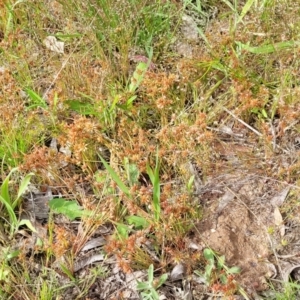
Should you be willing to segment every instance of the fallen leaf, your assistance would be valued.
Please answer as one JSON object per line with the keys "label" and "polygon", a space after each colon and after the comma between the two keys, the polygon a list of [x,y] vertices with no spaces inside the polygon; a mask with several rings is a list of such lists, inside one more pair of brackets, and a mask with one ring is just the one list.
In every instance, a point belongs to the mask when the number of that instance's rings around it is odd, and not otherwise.
{"label": "fallen leaf", "polygon": [[186,269],[184,265],[180,263],[181,264],[177,264],[173,269],[170,275],[171,280],[173,281],[177,280],[182,279],[184,274],[185,274]]}
{"label": "fallen leaf", "polygon": [[271,201],[270,201],[272,205],[279,207],[283,204],[290,190],[290,187],[287,187],[284,189],[278,194],[271,199]]}
{"label": "fallen leaf", "polygon": [[282,216],[278,207],[276,206],[274,210],[274,224],[279,227],[279,231],[282,238],[285,234],[285,228]]}
{"label": "fallen leaf", "polygon": [[46,47],[48,49],[51,51],[61,54],[65,53],[64,52],[64,42],[59,41],[53,36],[47,36],[43,41],[43,43]]}

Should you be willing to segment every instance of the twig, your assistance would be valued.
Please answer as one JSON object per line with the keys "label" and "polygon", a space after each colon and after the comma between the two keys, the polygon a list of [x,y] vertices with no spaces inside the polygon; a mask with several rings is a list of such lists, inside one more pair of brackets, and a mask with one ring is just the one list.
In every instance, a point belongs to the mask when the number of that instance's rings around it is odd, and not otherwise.
{"label": "twig", "polygon": [[223,107],[224,110],[234,118],[249,129],[259,136],[262,136],[262,134],[248,124],[239,118],[230,111],[227,108]]}
{"label": "twig", "polygon": [[[223,109],[235,119],[245,126],[257,135],[261,137],[264,135],[258,131],[242,120],[235,115],[230,111],[227,108],[223,107]],[[276,145],[276,140],[274,140],[274,135],[273,137],[273,141],[271,142],[273,146],[273,150],[277,147],[285,153],[289,153],[289,152],[278,145]]]}

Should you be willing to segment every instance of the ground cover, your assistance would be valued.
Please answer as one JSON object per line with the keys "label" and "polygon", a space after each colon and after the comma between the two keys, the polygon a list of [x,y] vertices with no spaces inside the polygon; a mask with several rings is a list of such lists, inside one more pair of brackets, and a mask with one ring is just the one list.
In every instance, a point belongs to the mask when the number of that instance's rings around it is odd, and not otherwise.
{"label": "ground cover", "polygon": [[151,0],[25,1],[0,1],[0,157],[1,161],[0,218],[0,299],[299,299],[299,293],[299,153],[299,61],[300,7],[298,1],[268,0],[260,1],[170,0],[161,1]]}

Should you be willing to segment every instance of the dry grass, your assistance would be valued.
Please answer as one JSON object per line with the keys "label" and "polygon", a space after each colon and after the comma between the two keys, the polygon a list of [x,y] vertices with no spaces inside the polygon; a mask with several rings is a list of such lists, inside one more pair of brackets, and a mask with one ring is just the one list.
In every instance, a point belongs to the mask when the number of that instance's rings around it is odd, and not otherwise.
{"label": "dry grass", "polygon": [[[2,178],[14,167],[20,167],[21,173],[34,172],[33,185],[40,191],[49,186],[54,194],[59,194],[65,199],[75,199],[82,208],[94,212],[92,216],[85,216],[73,225],[67,222],[58,223],[52,214],[46,222],[33,224],[41,227],[39,232],[41,243],[32,240],[22,227],[12,240],[6,240],[7,225],[4,206],[0,224],[3,229],[2,248],[12,252],[18,249],[16,257],[3,259],[0,288],[2,299],[61,299],[70,286],[77,286],[76,299],[86,299],[96,275],[91,271],[85,279],[77,277],[74,266],[77,257],[88,240],[99,235],[99,228],[105,225],[109,229],[106,244],[102,251],[109,257],[115,257],[116,263],[125,273],[148,268],[151,263],[162,273],[170,271],[176,263],[185,262],[189,275],[202,264],[201,255],[189,249],[188,237],[190,230],[201,217],[202,207],[187,184],[194,174],[187,166],[192,163],[201,173],[202,180],[226,170],[230,173],[235,167],[223,157],[238,156],[248,170],[264,165],[262,175],[297,185],[300,168],[295,140],[299,133],[299,44],[281,46],[281,42],[299,41],[299,3],[291,1],[255,1],[243,19],[237,22],[245,3],[238,3],[236,10],[227,6],[225,1],[206,1],[203,5],[204,12],[208,12],[210,7],[217,7],[217,15],[202,28],[206,39],[191,43],[193,48],[193,57],[181,57],[174,49],[176,40],[184,40],[180,32],[180,27],[184,1],[160,1],[146,0],[122,1],[91,0],[87,1],[36,1],[11,3],[7,1],[1,4],[0,23],[0,110]],[[226,148],[220,131],[224,126],[243,136],[243,143],[255,146],[250,153],[244,150],[242,143]],[[138,74],[142,79],[137,89],[130,90],[130,84],[135,83],[134,72],[140,60],[146,61],[151,54],[153,63],[144,74]],[[52,34],[65,43],[64,55],[46,49],[42,40]],[[126,194],[110,171],[103,166],[100,156],[111,166],[117,177],[130,191]],[[257,135],[231,116],[226,109],[260,133]],[[54,272],[63,273],[66,280],[62,288]],[[38,99],[25,93],[26,89],[40,95]],[[140,224],[130,221],[132,216],[138,216]],[[58,147],[50,146],[51,141],[57,141]],[[155,167],[157,160],[160,164],[156,175]],[[13,190],[18,184],[17,178],[12,185]],[[57,271],[59,264],[63,265],[63,271]],[[129,170],[134,170],[138,176],[131,175]],[[26,247],[26,237],[32,244]],[[127,100],[136,97],[130,105]],[[34,264],[39,264],[39,270],[35,270]],[[154,173],[152,181],[150,168]]]}

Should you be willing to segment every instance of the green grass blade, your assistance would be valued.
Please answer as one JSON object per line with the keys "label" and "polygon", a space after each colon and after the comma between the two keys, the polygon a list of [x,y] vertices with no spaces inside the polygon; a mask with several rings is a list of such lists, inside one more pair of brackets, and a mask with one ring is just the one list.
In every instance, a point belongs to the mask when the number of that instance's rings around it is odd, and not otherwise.
{"label": "green grass blade", "polygon": [[160,183],[159,172],[160,166],[158,158],[158,156],[156,156],[156,165],[154,171],[153,171],[151,167],[147,164],[147,173],[150,179],[153,186],[153,204],[155,216],[156,221],[157,220],[159,220],[160,216],[161,207],[160,206]]}
{"label": "green grass blade", "polygon": [[236,10],[232,4],[233,3],[231,3],[227,0],[222,0],[222,2],[226,4],[233,12],[236,12]]}
{"label": "green grass blade", "polygon": [[37,233],[36,229],[35,229],[30,220],[24,219],[22,220],[18,223],[18,227],[24,225],[25,225],[33,232]]}
{"label": "green grass blade", "polygon": [[152,169],[147,163],[147,168],[146,166],[147,170],[147,173],[149,177],[152,184],[153,186],[154,184],[154,174]]}
{"label": "green grass blade", "polygon": [[11,227],[11,233],[14,232],[15,229],[18,223],[18,220],[14,211],[11,205],[6,199],[1,196],[0,197],[0,202],[3,203],[6,209],[9,216],[10,223]]}
{"label": "green grass blade", "polygon": [[129,198],[130,196],[130,192],[128,188],[122,181],[117,174],[104,159],[100,156],[101,161],[109,173],[111,177],[116,183],[123,193],[124,192]]}
{"label": "green grass blade", "polygon": [[251,8],[255,0],[248,0],[244,6],[238,19],[236,24],[240,23],[243,19],[247,13]]}
{"label": "green grass blade", "polygon": [[17,170],[19,168],[13,168],[7,176],[3,182],[1,186],[1,195],[7,202],[11,206],[12,206],[11,199],[9,193],[9,181],[11,174]]}
{"label": "green grass blade", "polygon": [[159,220],[161,207],[160,206],[160,185],[159,170],[160,165],[159,167],[158,155],[156,158],[156,164],[154,173],[153,192],[153,201],[155,212],[155,216],[156,220]]}

